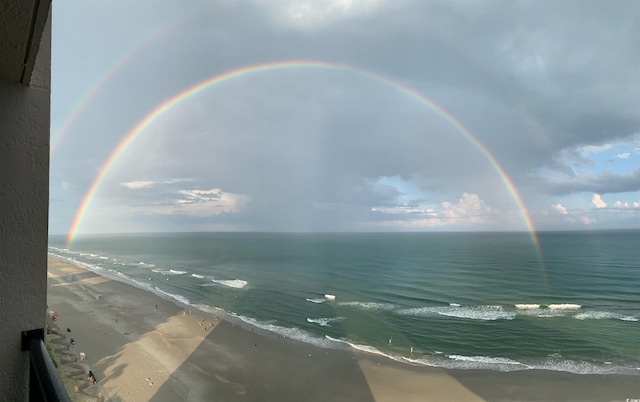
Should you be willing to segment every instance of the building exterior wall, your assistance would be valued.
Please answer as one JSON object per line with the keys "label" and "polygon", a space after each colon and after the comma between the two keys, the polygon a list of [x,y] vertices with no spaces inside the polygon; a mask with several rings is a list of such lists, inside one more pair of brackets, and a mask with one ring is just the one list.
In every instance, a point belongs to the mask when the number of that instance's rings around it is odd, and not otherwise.
{"label": "building exterior wall", "polygon": [[37,78],[32,86],[0,80],[0,318],[0,400],[15,401],[28,401],[28,353],[21,351],[21,331],[45,327],[48,227],[50,100],[50,48],[51,17],[50,13],[42,38],[33,76]]}

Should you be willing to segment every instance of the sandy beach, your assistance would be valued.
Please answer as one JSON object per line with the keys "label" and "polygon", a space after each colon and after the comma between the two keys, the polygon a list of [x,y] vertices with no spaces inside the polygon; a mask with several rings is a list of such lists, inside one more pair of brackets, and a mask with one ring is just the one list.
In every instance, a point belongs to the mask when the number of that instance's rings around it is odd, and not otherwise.
{"label": "sandy beach", "polygon": [[431,401],[621,401],[640,397],[640,376],[606,375],[579,375],[554,371],[528,370],[507,373],[483,370],[446,370],[429,367],[414,367],[362,352],[322,349],[253,328],[249,325],[230,322],[166,299],[124,283],[106,278],[58,259],[49,258],[48,308],[58,314],[55,322],[67,338],[74,338],[73,352],[86,354],[85,363],[95,374],[99,387],[110,401]]}

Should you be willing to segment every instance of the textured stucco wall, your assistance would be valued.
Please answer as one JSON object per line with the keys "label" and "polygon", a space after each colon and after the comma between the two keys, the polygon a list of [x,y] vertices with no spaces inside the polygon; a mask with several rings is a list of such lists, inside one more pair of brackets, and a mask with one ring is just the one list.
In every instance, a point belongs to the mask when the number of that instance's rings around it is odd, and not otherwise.
{"label": "textured stucco wall", "polygon": [[[21,331],[44,327],[46,307],[47,243],[49,160],[50,92],[50,73],[46,71],[37,71],[39,85],[31,87],[0,80],[0,315],[0,401],[26,401],[28,396],[28,353],[21,351]],[[50,57],[50,25],[47,25],[49,33],[39,46],[49,52],[43,58]],[[49,69],[50,60],[40,60],[40,64]]]}

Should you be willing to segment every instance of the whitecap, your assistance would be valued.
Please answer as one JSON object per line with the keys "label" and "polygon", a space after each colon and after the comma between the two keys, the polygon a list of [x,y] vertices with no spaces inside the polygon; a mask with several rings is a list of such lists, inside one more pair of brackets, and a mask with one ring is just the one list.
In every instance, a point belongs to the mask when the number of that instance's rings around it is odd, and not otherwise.
{"label": "whitecap", "polygon": [[196,274],[192,274],[192,278],[193,277],[201,279],[206,278],[202,275]]}
{"label": "whitecap", "polygon": [[592,319],[616,319],[626,321],[631,321],[635,322],[639,321],[637,317],[631,316],[627,316],[620,314],[612,312],[600,311],[589,311],[574,315],[573,318],[581,320]]}
{"label": "whitecap", "polygon": [[550,309],[563,310],[573,310],[580,309],[582,306],[578,304],[550,304],[546,306]]}
{"label": "whitecap", "polygon": [[391,303],[367,302],[352,301],[350,302],[341,302],[337,305],[343,306],[354,307],[365,310],[393,310],[399,306]]}
{"label": "whitecap", "polygon": [[342,317],[330,317],[326,318],[307,318],[307,322],[311,323],[315,323],[321,326],[325,327],[330,326],[330,323],[344,320],[346,318]]}
{"label": "whitecap", "polygon": [[396,313],[403,315],[416,316],[421,317],[438,315],[465,319],[489,321],[502,319],[507,320],[513,320],[517,315],[511,311],[504,311],[501,306],[489,305],[480,305],[478,306],[468,306],[426,307],[396,310]]}
{"label": "whitecap", "polygon": [[318,304],[325,302],[325,299],[316,299],[306,298],[306,302],[307,301]]}
{"label": "whitecap", "polygon": [[234,288],[241,289],[247,286],[248,282],[244,280],[237,279],[229,280],[220,280],[212,279],[213,282],[226,286]]}
{"label": "whitecap", "polygon": [[540,309],[541,305],[539,304],[515,304],[515,306],[517,309],[526,310],[536,309]]}

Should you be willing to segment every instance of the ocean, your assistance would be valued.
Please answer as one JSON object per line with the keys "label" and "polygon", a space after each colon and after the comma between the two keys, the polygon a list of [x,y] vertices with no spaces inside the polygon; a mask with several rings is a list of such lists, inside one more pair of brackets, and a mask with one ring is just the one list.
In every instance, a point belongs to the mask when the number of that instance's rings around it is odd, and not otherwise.
{"label": "ocean", "polygon": [[467,369],[481,369],[505,371],[543,369],[585,374],[640,374],[640,231],[600,231],[592,232],[551,232],[538,234],[540,254],[529,233],[401,233],[359,234],[207,233],[176,233],[79,236],[68,249],[63,236],[49,236],[49,254],[214,315],[223,316],[324,348],[353,348],[381,355],[408,364]]}

